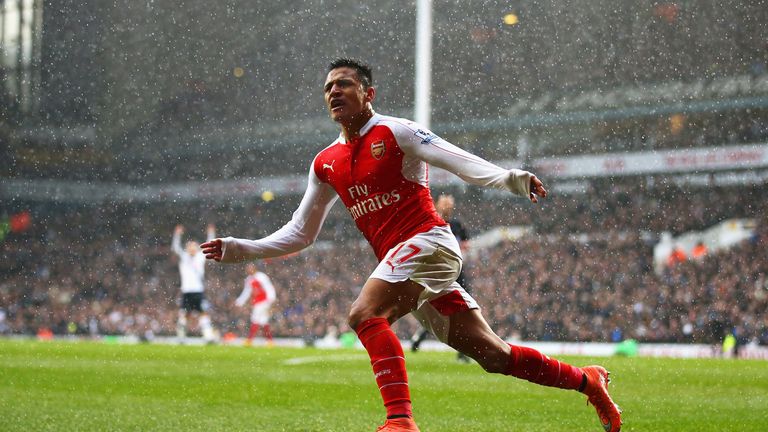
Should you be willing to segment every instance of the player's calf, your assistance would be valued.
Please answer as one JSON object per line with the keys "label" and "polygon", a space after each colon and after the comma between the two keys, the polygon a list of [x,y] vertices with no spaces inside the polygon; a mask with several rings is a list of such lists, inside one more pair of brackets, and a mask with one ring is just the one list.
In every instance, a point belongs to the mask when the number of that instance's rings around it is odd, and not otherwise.
{"label": "player's calf", "polygon": [[579,390],[584,382],[584,375],[581,369],[551,358],[536,350],[522,346],[510,345],[511,350],[509,360],[505,374],[513,376],[541,385],[574,390]]}

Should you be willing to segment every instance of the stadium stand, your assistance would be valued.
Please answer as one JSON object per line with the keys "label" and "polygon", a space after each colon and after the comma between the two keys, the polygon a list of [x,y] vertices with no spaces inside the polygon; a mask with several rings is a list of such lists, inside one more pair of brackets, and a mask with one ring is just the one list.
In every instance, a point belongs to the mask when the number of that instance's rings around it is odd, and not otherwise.
{"label": "stadium stand", "polygon": [[[514,202],[496,206],[490,199],[472,203],[469,193],[463,216],[476,232],[502,222],[504,218],[487,221],[477,215],[509,215],[507,221],[533,216],[535,234],[477,251],[466,263],[473,290],[490,320],[503,336],[547,340],[612,341],[627,338],[658,342],[715,342],[723,331],[734,330],[743,342],[768,343],[768,287],[765,246],[768,236],[763,218],[753,238],[735,248],[668,268],[661,275],[653,272],[653,247],[661,230],[678,233],[702,229],[718,221],[737,216],[759,218],[768,212],[765,187],[748,190],[729,188],[653,190],[649,192],[626,181],[607,194],[600,184],[584,195],[555,197],[541,209],[533,210]],[[0,295],[5,306],[9,333],[33,334],[45,326],[57,334],[99,334],[170,335],[174,333],[178,278],[169,249],[172,220],[193,227],[216,216],[221,231],[258,236],[281,224],[292,208],[246,205],[234,212],[200,204],[181,212],[172,204],[121,206],[115,208],[43,206],[32,209],[33,225],[27,232],[9,234],[2,246]],[[309,250],[288,258],[268,261],[265,267],[277,287],[278,296],[273,321],[275,335],[316,339],[324,336],[330,327],[345,329],[344,314],[374,264],[374,258],[360,237],[348,236],[348,228],[332,229],[337,219],[347,215],[333,214],[319,242]],[[209,266],[207,291],[217,328],[221,331],[243,332],[246,315],[232,306],[241,286],[242,270],[239,266]],[[399,335],[408,337],[415,323],[407,320],[398,327]],[[333,247],[334,242],[345,242],[344,247]],[[480,204],[481,210],[466,210]]]}
{"label": "stadium stand", "polygon": [[[323,38],[329,29],[346,26],[319,1],[304,2],[301,10],[287,11],[279,6],[247,2],[220,4],[198,0],[187,2],[185,8],[139,7],[113,8],[55,0],[68,14],[43,14],[43,73],[39,86],[39,110],[10,110],[21,129],[10,143],[17,160],[15,176],[138,183],[267,176],[288,170],[305,171],[306,159],[335,136],[335,128],[324,118],[319,87],[327,60],[342,53],[365,56],[377,70],[376,81],[381,84],[376,108],[392,115],[411,115],[415,17],[396,0],[369,5],[350,1],[340,2],[359,30],[377,34],[385,22],[390,43],[382,44],[374,37],[347,43]],[[758,36],[767,17],[765,8],[745,3],[706,5],[693,1],[650,3],[581,0],[564,5],[553,1],[512,7],[506,2],[476,0],[447,4],[435,11],[433,129],[489,159],[505,159],[526,152],[516,143],[525,136],[533,156],[720,145],[758,140],[766,136],[765,83],[768,60],[765,43]],[[598,95],[611,101],[600,109],[584,104],[583,96]],[[686,89],[681,105],[664,98],[682,87]],[[503,15],[515,12],[520,18],[518,25],[504,25]],[[292,44],[285,43],[284,32],[301,28]],[[99,51],[120,52],[122,56],[99,56]],[[559,125],[547,120],[547,115],[559,115]],[[568,117],[592,109],[586,118]],[[297,51],[299,46],[313,46],[311,51]],[[234,72],[235,66],[244,70],[239,78]],[[208,28],[203,36],[193,29]],[[5,108],[18,103],[11,97]],[[65,169],[76,161],[79,169]],[[282,171],[272,168],[277,160]]]}

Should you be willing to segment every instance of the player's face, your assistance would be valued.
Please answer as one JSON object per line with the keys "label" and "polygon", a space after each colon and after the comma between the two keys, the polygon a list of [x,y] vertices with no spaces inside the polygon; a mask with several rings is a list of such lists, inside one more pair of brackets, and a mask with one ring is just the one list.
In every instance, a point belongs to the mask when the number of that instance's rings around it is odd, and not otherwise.
{"label": "player's face", "polygon": [[191,241],[186,243],[186,249],[187,253],[191,255],[195,255],[198,251],[199,250],[198,246],[196,242]]}
{"label": "player's face", "polygon": [[451,216],[454,209],[454,201],[453,197],[441,195],[438,199],[436,206],[437,211],[442,217],[446,218]]}
{"label": "player's face", "polygon": [[366,113],[370,112],[370,104],[372,101],[375,93],[373,88],[364,89],[362,83],[359,79],[357,73],[354,69],[346,67],[340,67],[330,71],[327,76],[324,87],[324,93],[325,101],[331,117],[334,121],[342,123],[351,123],[357,118]]}

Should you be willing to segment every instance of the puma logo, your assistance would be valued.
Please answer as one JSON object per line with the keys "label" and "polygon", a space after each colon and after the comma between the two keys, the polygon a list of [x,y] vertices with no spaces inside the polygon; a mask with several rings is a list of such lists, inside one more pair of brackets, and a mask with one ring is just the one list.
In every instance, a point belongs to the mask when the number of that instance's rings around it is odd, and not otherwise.
{"label": "puma logo", "polygon": [[329,164],[324,163],[323,165],[323,169],[329,169],[332,171],[330,172],[335,172],[333,166],[333,165],[335,162],[335,160],[334,160]]}

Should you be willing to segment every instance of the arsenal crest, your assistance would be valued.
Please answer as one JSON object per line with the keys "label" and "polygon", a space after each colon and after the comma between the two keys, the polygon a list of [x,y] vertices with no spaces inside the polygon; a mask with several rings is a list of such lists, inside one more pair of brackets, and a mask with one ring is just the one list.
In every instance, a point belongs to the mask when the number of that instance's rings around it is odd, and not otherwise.
{"label": "arsenal crest", "polygon": [[371,154],[374,159],[379,160],[383,157],[386,148],[383,140],[379,141],[378,141],[371,144]]}

